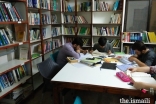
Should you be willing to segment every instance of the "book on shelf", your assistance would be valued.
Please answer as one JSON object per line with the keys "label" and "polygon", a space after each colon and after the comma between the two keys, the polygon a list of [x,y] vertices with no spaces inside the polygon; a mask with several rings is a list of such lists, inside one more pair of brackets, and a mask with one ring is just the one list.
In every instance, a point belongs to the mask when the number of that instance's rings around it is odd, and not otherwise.
{"label": "book on shelf", "polygon": [[26,37],[25,24],[24,26],[21,24],[14,24],[15,31],[16,37],[16,41],[21,42],[26,41]]}
{"label": "book on shelf", "polygon": [[19,59],[22,60],[27,60],[28,58],[28,48],[26,47],[20,47],[20,52]]}

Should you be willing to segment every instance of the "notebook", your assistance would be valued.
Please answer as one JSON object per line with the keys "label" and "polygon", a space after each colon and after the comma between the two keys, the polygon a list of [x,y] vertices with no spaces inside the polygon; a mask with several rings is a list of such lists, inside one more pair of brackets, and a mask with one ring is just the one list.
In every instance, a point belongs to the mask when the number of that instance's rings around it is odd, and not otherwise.
{"label": "notebook", "polygon": [[103,69],[109,69],[116,70],[116,63],[108,63],[104,62],[100,68],[100,70]]}

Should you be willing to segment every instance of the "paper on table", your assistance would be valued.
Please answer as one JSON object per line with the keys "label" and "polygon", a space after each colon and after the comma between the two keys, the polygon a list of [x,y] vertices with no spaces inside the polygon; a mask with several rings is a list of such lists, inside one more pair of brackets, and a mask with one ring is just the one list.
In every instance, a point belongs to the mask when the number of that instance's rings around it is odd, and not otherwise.
{"label": "paper on table", "polygon": [[85,59],[88,58],[92,58],[93,56],[91,54],[87,53],[86,54],[80,53],[80,57],[79,60]]}
{"label": "paper on table", "polygon": [[126,71],[127,75],[130,75],[132,77],[151,77],[151,75],[144,72],[132,72],[128,70]]}
{"label": "paper on table", "polygon": [[95,56],[107,56],[107,54],[105,53],[100,52],[97,50],[96,50],[92,52],[92,55]]}
{"label": "paper on table", "polygon": [[129,68],[134,67],[131,65],[125,64],[123,65],[117,65],[117,68],[121,70],[121,71],[125,71]]}

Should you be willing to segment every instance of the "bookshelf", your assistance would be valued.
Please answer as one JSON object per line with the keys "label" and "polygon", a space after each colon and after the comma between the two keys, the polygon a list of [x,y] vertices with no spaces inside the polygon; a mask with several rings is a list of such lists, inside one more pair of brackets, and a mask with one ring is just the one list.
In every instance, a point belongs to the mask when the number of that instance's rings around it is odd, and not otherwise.
{"label": "bookshelf", "polygon": [[121,51],[126,53],[127,54],[135,54],[135,53],[131,48],[131,47],[134,43],[134,42],[138,40],[143,41],[146,46],[150,49],[155,51],[156,53],[156,47],[155,49],[156,41],[156,37],[154,32],[150,32],[144,31],[142,32],[123,32],[122,34],[122,38],[121,42],[122,40],[121,47],[122,47]]}
{"label": "bookshelf", "polygon": [[[29,84],[32,89],[33,85],[32,87],[32,82],[31,75],[32,77],[31,67],[30,48],[30,44],[28,32],[28,27],[27,8],[27,1],[25,0],[17,0],[11,1],[5,0],[0,2],[0,61],[1,59],[0,66],[0,99],[1,99],[6,96],[13,92],[16,88],[23,86],[21,85]],[[29,94],[30,94],[34,91],[30,89]]]}
{"label": "bookshelf", "polygon": [[123,30],[123,24],[124,12],[125,0],[118,0],[120,1],[112,0],[66,0],[62,0],[62,14],[61,12],[62,18],[62,32],[63,44],[69,41],[73,41],[72,40],[74,36],[78,36],[82,37],[84,44],[83,48],[85,48],[89,49],[93,47],[94,43],[98,42],[98,38],[101,36],[105,36],[108,40],[108,42],[111,42],[115,51],[120,51],[121,49],[121,40],[120,42],[121,37],[121,33]]}

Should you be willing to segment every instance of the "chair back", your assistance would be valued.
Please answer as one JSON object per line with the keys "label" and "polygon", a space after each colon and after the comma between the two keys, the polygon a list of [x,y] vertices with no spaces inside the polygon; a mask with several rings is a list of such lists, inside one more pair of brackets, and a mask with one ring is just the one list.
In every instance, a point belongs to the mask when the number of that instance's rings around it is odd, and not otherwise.
{"label": "chair back", "polygon": [[74,104],[82,104],[81,98],[78,96],[76,96],[76,98],[74,102]]}
{"label": "chair back", "polygon": [[58,73],[60,69],[58,64],[56,63],[49,57],[49,58],[42,62],[37,64],[37,67],[40,73],[43,77],[47,79],[51,79]]}
{"label": "chair back", "polygon": [[58,51],[54,52],[54,53],[50,55],[51,59],[55,62],[57,61],[57,58],[59,51]]}

